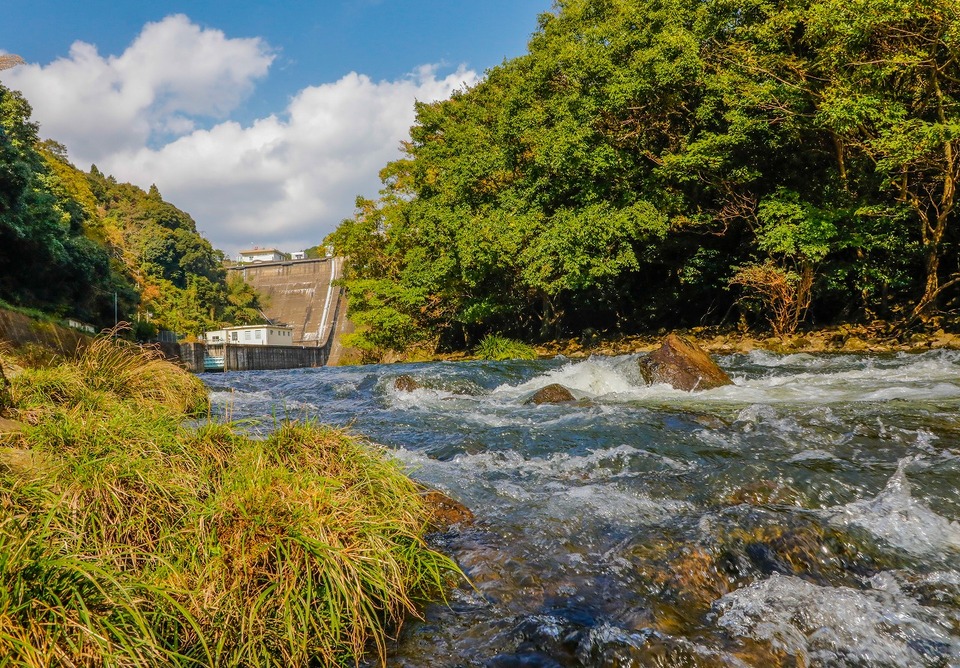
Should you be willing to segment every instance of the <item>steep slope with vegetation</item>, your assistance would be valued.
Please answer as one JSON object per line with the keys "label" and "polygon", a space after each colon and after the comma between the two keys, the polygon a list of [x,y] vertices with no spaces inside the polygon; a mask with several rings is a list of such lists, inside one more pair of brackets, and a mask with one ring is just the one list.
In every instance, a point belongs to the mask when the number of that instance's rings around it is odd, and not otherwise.
{"label": "steep slope with vegetation", "polygon": [[147,192],[104,175],[94,166],[86,174],[69,163],[64,146],[50,140],[40,142],[28,102],[18,93],[0,86],[0,298],[14,305],[35,308],[88,321],[98,326],[113,326],[115,298],[119,317],[137,321],[140,336],[147,337],[159,328],[193,336],[224,322],[247,324],[261,321],[259,295],[239,279],[228,282],[222,264],[224,256],[199,235],[192,217],[163,200],[155,186]]}
{"label": "steep slope with vegetation", "polygon": [[956,183],[960,172],[960,6],[952,0],[661,0],[559,0],[531,39],[528,54],[490,70],[482,82],[441,102],[419,105],[404,157],[383,168],[384,189],[377,200],[358,199],[356,214],[327,239],[350,261],[351,318],[363,327],[355,343],[373,355],[432,340],[442,348],[466,348],[491,332],[532,340],[599,330],[629,333],[669,326],[746,322],[784,334],[803,322],[821,324],[885,319],[956,326],[960,297]]}

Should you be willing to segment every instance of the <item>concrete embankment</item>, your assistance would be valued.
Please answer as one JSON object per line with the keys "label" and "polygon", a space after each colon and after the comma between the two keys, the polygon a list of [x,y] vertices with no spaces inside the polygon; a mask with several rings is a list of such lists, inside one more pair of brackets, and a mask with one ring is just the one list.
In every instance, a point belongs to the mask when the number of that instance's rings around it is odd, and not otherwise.
{"label": "concrete embankment", "polygon": [[21,313],[0,309],[0,342],[5,341],[16,347],[31,345],[41,346],[59,354],[70,356],[90,341],[91,337],[79,331],[50,322],[41,322]]}
{"label": "concrete embankment", "polygon": [[240,273],[244,279],[266,297],[265,315],[273,321],[287,324],[293,327],[293,340],[295,344],[307,346],[323,345],[332,336],[336,336],[338,320],[343,320],[343,289],[334,283],[342,274],[343,258],[331,258],[246,264],[232,267],[230,271]]}
{"label": "concrete embankment", "polygon": [[271,370],[318,367],[326,365],[329,355],[329,346],[317,347],[220,345],[210,346],[199,343],[180,344],[176,355],[185,368],[194,373],[200,373],[206,371],[230,371]]}

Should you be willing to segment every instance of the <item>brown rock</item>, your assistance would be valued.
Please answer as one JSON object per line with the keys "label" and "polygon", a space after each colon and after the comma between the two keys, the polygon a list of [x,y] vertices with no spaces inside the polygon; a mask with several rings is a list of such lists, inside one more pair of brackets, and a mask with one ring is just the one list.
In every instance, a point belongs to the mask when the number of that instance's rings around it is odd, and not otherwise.
{"label": "brown rock", "polygon": [[432,531],[443,531],[454,525],[470,525],[474,519],[473,513],[463,504],[436,490],[425,489],[420,493],[430,516],[429,524]]}
{"label": "brown rock", "polygon": [[16,421],[0,417],[0,434],[10,434],[19,432],[23,430],[25,426],[21,423]]}
{"label": "brown rock", "polygon": [[525,404],[534,404],[538,405],[546,403],[562,403],[571,402],[576,400],[570,391],[565,387],[559,384],[554,383],[546,386],[537,391],[532,397],[525,402]]}
{"label": "brown rock", "polygon": [[730,377],[700,348],[694,343],[671,332],[664,340],[660,348],[639,361],[640,373],[648,384],[666,383],[677,389],[687,391],[711,389],[733,383]]}
{"label": "brown rock", "polygon": [[410,375],[401,375],[394,380],[394,388],[400,391],[410,392],[419,388],[420,384]]}

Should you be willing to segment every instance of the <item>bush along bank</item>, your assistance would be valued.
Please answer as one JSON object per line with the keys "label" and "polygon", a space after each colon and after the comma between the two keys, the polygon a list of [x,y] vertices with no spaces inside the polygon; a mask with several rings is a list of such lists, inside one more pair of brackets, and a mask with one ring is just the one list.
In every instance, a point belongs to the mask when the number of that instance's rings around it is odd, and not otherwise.
{"label": "bush along bank", "polygon": [[91,344],[73,361],[41,368],[7,369],[9,400],[5,415],[26,425],[20,432],[0,436],[0,582],[0,656],[6,666],[70,665],[79,666],[246,666],[351,665],[371,656],[383,661],[387,639],[424,599],[437,596],[459,572],[451,560],[427,547],[423,539],[429,517],[418,489],[384,453],[344,432],[314,424],[282,423],[262,441],[246,437],[232,425],[205,421],[197,428],[188,419],[207,414],[207,395],[201,381],[149,351],[104,337]]}

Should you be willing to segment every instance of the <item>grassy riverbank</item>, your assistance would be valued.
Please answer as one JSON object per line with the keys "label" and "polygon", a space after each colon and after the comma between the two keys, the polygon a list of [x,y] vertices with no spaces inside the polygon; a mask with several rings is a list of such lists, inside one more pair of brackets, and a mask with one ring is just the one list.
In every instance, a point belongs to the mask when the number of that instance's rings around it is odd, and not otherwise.
{"label": "grassy riverbank", "polygon": [[0,594],[0,656],[8,666],[69,665],[155,666],[160,665],[351,665],[362,655],[383,656],[386,640],[425,597],[436,595],[456,566],[422,542],[429,514],[416,487],[384,453],[344,432],[310,424],[281,423],[265,440],[249,439],[232,425],[190,420],[207,414],[205,386],[195,377],[135,346],[100,338],[73,361],[37,368],[17,368],[13,351],[0,351],[9,381],[0,409],[24,428],[0,437]]}

